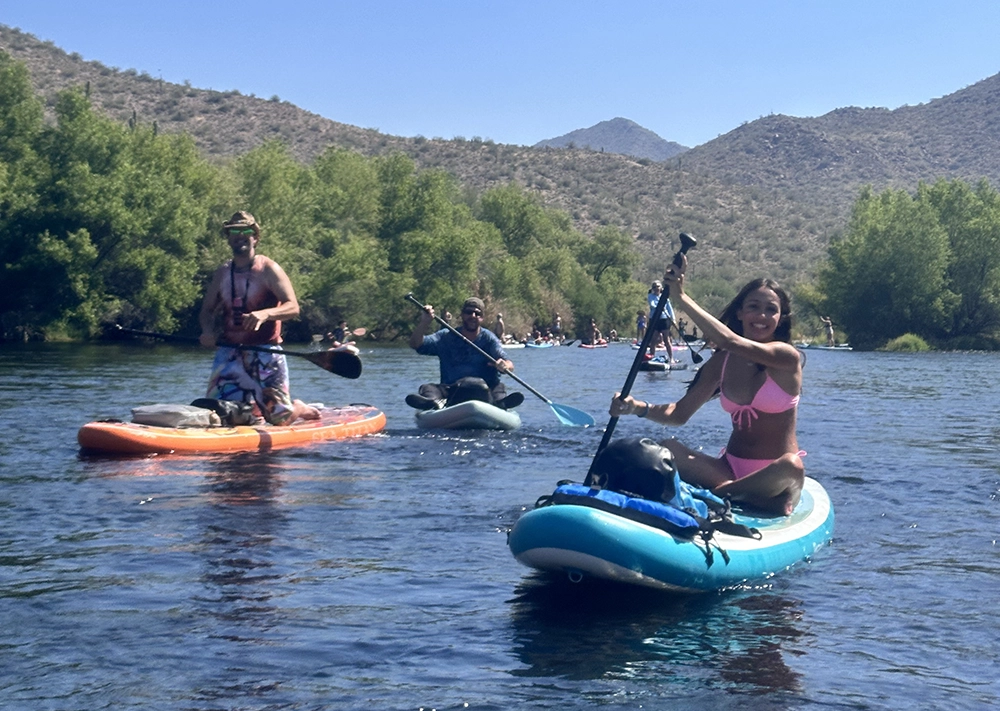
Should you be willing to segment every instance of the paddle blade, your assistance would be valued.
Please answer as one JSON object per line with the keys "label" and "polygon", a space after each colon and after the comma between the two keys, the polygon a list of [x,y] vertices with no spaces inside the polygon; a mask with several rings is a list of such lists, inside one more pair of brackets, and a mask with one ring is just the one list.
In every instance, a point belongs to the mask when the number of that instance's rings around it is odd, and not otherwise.
{"label": "paddle blade", "polygon": [[593,417],[584,411],[561,404],[555,403],[549,403],[552,410],[562,424],[570,426],[588,427],[596,425]]}
{"label": "paddle blade", "polygon": [[302,355],[319,367],[337,375],[350,379],[358,379],[362,372],[362,365],[361,358],[355,353],[348,350],[336,349],[304,354]]}

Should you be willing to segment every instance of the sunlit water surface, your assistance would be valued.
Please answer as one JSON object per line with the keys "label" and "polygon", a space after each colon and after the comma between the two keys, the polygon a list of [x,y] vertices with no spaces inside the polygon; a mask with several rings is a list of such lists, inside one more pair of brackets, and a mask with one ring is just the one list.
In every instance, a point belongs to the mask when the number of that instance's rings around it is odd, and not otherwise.
{"label": "sunlit water surface", "polygon": [[[517,432],[463,434],[419,431],[402,399],[421,382],[436,379],[436,362],[403,348],[364,346],[362,379],[345,381],[299,359],[290,359],[295,394],[310,402],[368,402],[386,411],[389,426],[382,435],[266,454],[130,459],[80,457],[75,438],[80,425],[102,416],[127,418],[130,406],[160,402],[186,403],[201,395],[211,356],[205,351],[127,344],[98,346],[50,345],[0,348],[3,436],[0,447],[0,702],[4,709],[510,709],[514,708],[985,709],[1000,703],[999,567],[998,355],[974,353],[903,355],[810,351],[798,429],[809,473],[829,490],[837,515],[835,541],[808,563],[763,584],[708,596],[682,597],[600,584],[546,579],[517,564],[505,545],[506,530],[560,479],[583,479],[600,439],[610,395],[624,383],[634,352],[626,346],[513,351],[520,376],[550,400],[592,412],[600,426],[587,430],[562,426],[544,402],[528,394]],[[726,441],[728,420],[714,402],[674,435],[714,453]],[[678,398],[691,372],[639,373],[633,393],[661,403]],[[668,434],[648,421],[624,417],[615,435]]]}

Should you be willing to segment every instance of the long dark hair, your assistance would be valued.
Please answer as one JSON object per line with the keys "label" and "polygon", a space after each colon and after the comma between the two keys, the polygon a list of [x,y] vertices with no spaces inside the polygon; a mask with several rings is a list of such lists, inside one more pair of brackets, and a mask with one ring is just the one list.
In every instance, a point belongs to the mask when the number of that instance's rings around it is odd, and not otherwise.
{"label": "long dark hair", "polygon": [[[737,315],[748,294],[760,288],[765,288],[773,291],[779,297],[780,311],[779,322],[774,335],[775,339],[788,343],[791,342],[792,315],[789,294],[776,282],[767,278],[758,278],[746,284],[726,307],[719,316],[719,320],[731,330],[743,337],[742,324]],[[688,391],[692,388],[698,380],[701,373],[700,368],[688,385]],[[721,388],[717,388],[712,397],[719,395]],[[758,364],[759,370],[765,367]]]}
{"label": "long dark hair", "polygon": [[792,317],[790,298],[787,292],[776,282],[767,278],[758,278],[746,284],[720,314],[719,318],[727,327],[740,336],[744,336],[742,329],[742,324],[737,316],[737,312],[742,308],[744,300],[751,292],[762,288],[771,290],[778,296],[780,307],[780,319],[774,334],[775,340],[791,343]]}

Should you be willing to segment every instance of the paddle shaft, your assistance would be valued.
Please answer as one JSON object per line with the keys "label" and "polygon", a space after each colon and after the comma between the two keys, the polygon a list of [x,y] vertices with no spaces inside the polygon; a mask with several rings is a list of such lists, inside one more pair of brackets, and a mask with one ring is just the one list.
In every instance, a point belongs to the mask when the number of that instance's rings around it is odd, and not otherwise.
{"label": "paddle shaft", "polygon": [[[159,333],[155,332],[148,332],[120,327],[117,329],[124,333],[137,336],[143,336],[162,340],[201,345],[198,338]],[[216,347],[226,347],[235,349],[295,356],[310,358],[312,354],[281,350],[275,347],[259,345],[229,344],[229,343],[216,343]]]}
{"label": "paddle shaft", "polygon": [[[354,380],[359,377],[362,369],[360,359],[355,352],[336,350],[307,353],[288,351],[266,346],[220,343],[215,346],[248,351],[271,353],[281,355],[301,357],[331,373]],[[120,332],[132,335],[148,337],[168,341],[192,344],[201,344],[197,338],[143,331],[126,328],[116,325],[116,329]]]}
{"label": "paddle shaft", "polygon": [[[620,393],[619,397],[623,399],[629,395],[653,336],[654,330],[651,328],[647,328],[640,346]],[[595,464],[600,454],[610,442],[618,420],[618,416],[611,416],[597,451],[583,483],[589,485],[591,481]],[[697,244],[695,240],[682,232],[681,237],[681,248],[675,255],[673,259],[673,265],[680,266],[686,252]],[[670,292],[665,288],[650,318],[650,325],[657,322],[664,312]]]}
{"label": "paddle shaft", "polygon": [[[450,331],[458,336],[482,355],[495,365],[499,362],[483,350],[463,334],[442,318],[435,314],[434,319]],[[553,402],[547,398],[529,385],[511,371],[505,371],[504,374],[508,375],[530,392],[551,406]],[[408,293],[405,298],[423,310],[426,307],[414,297],[412,293]]]}
{"label": "paddle shaft", "polygon": [[[669,325],[673,327],[677,332],[681,339],[688,343],[696,340],[693,336],[689,336],[681,331],[679,325],[673,320],[668,317]],[[703,358],[700,354],[700,352],[695,352],[694,349],[689,349],[692,362],[695,364],[702,362]],[[664,296],[666,296],[668,292],[664,291]],[[667,336],[669,339],[669,331]]]}

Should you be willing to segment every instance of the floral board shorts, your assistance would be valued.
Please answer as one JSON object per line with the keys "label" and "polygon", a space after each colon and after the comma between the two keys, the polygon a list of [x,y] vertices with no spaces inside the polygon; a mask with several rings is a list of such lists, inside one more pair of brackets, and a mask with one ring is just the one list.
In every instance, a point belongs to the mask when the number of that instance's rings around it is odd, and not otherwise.
{"label": "floral board shorts", "polygon": [[240,350],[232,348],[219,348],[216,352],[209,381],[206,397],[255,404],[266,421],[274,425],[287,425],[294,415],[289,385],[286,357],[282,354]]}

